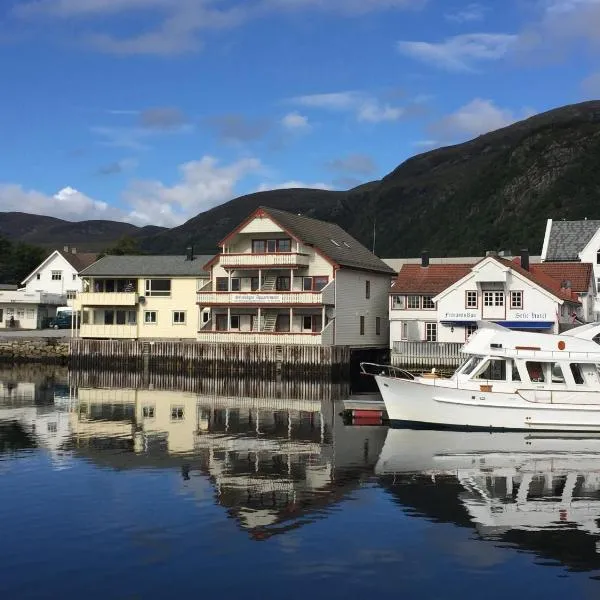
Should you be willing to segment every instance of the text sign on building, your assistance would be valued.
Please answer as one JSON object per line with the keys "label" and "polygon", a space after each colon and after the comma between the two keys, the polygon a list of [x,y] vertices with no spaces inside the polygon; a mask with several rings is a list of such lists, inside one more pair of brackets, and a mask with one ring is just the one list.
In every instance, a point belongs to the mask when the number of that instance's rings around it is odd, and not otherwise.
{"label": "text sign on building", "polygon": [[280,294],[232,294],[232,303],[240,303],[253,304],[258,303],[262,304],[267,303],[283,303],[283,296]]}
{"label": "text sign on building", "polygon": [[516,320],[548,320],[547,313],[525,312],[515,312],[512,317]]}
{"label": "text sign on building", "polygon": [[479,319],[477,312],[446,312],[442,318],[442,320],[465,321],[471,321]]}

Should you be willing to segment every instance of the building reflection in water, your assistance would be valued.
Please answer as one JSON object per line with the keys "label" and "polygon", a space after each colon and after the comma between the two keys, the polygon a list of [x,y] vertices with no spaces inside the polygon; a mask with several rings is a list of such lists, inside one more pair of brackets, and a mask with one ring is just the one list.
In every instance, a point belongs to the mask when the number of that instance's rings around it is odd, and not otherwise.
{"label": "building reflection in water", "polygon": [[216,500],[238,524],[256,539],[261,539],[300,525],[316,517],[370,477],[386,435],[385,427],[346,428],[340,415],[341,407],[338,401],[349,392],[346,385],[317,382],[275,382],[214,379],[196,381],[197,393],[151,389],[105,389],[80,387],[70,415],[73,445],[76,452],[99,464],[120,469],[149,466],[178,468],[181,472],[182,484],[187,493],[193,493],[195,477],[208,478],[213,486]]}
{"label": "building reflection in water", "polygon": [[452,522],[460,526],[475,527],[481,539],[515,545],[544,557],[559,560],[573,569],[600,569],[600,437],[552,434],[514,433],[471,433],[390,429],[375,469],[380,483],[409,513],[441,522]]}

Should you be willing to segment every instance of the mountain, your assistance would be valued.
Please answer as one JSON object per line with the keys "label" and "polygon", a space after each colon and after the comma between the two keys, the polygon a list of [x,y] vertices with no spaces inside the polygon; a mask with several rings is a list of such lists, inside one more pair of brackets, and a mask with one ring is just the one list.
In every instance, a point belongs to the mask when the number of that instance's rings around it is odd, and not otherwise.
{"label": "mountain", "polygon": [[[376,253],[385,257],[417,256],[425,247],[435,256],[462,255],[481,255],[487,250],[517,250],[527,246],[532,253],[540,253],[547,218],[560,219],[600,218],[600,101],[591,101],[551,110],[462,144],[441,148],[410,158],[381,180],[369,182],[348,191],[289,189],[260,192],[240,197],[200,214],[178,227],[168,230],[139,229],[127,224],[98,221],[68,224],[59,242],[77,245],[76,233],[81,232],[81,239],[97,239],[109,236],[136,235],[144,252],[181,253],[192,243],[197,253],[216,253],[218,242],[253,210],[262,205],[336,222],[368,247],[373,247],[373,230],[376,234]],[[48,243],[45,231],[60,232],[60,225],[43,222],[50,217],[38,217],[40,225],[7,227],[6,216],[20,213],[0,213],[0,232],[23,230],[23,239],[32,243]]]}
{"label": "mountain", "polygon": [[101,251],[123,237],[144,238],[161,232],[164,228],[154,226],[138,227],[127,223],[105,220],[94,220],[71,222],[52,217],[18,212],[0,212],[0,236],[12,241],[20,241],[47,248],[59,248],[65,245],[73,246],[82,251]]}

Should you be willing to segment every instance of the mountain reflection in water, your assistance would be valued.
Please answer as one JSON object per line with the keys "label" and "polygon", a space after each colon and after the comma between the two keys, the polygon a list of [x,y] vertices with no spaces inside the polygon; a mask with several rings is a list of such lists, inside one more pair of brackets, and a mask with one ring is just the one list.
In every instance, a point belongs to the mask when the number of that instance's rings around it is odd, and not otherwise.
{"label": "mountain reflection in water", "polygon": [[[485,584],[489,598],[506,597],[516,578],[547,596],[596,597],[595,581],[600,562],[600,438],[509,434],[474,434],[393,429],[382,426],[346,427],[339,413],[350,390],[343,384],[186,377],[145,380],[142,374],[74,373],[32,367],[0,371],[0,503],[4,508],[3,538],[11,549],[4,563],[8,577],[0,578],[0,589],[9,597],[47,597],[42,586],[28,585],[31,578],[50,581],[60,578],[66,594],[94,597],[163,597],[170,592],[170,577],[179,577],[187,592],[253,596],[243,582],[271,581],[256,597],[306,597],[317,580],[319,597],[371,597],[373,593],[396,591],[400,582],[407,596],[438,597],[442,578],[445,593],[471,598]],[[102,568],[118,574],[122,590],[115,596],[115,581],[101,576]],[[91,561],[101,570],[97,573],[83,567]],[[238,578],[225,575],[233,568]]]}

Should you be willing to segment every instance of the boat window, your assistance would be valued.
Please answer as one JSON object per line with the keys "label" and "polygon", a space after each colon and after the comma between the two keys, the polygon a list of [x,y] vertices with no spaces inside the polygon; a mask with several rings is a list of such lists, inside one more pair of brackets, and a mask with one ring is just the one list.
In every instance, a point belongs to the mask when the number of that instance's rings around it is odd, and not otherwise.
{"label": "boat window", "polygon": [[471,374],[483,358],[480,356],[471,356],[465,361],[459,370],[463,374],[467,375]]}
{"label": "boat window", "polygon": [[565,380],[562,369],[559,363],[553,363],[551,371],[552,383],[565,383]]}
{"label": "boat window", "polygon": [[535,361],[526,361],[526,366],[529,377],[532,382],[545,382],[542,363]]}
{"label": "boat window", "polygon": [[512,381],[520,382],[521,378],[515,361],[511,361],[512,363],[512,372],[511,377],[512,375]]}
{"label": "boat window", "polygon": [[477,376],[478,379],[492,380],[497,381],[501,381],[506,380],[506,361],[502,359],[490,359],[486,364],[483,370]]}
{"label": "boat window", "polygon": [[576,363],[571,363],[570,366],[571,372],[573,376],[573,378],[576,384],[580,385],[584,384],[584,380],[580,365]]}

